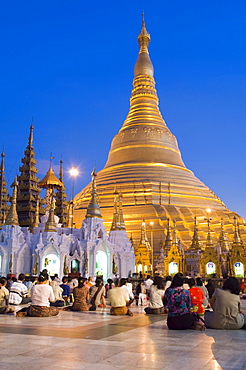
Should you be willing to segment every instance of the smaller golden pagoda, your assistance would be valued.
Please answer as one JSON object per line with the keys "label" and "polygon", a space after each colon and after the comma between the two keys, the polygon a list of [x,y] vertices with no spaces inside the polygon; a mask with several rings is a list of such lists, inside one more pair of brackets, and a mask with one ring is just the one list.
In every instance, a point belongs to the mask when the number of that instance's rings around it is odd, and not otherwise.
{"label": "smaller golden pagoda", "polygon": [[170,249],[167,250],[167,254],[165,259],[164,260],[164,274],[167,275],[173,275],[177,273],[178,272],[183,272],[184,270],[184,257],[182,249],[180,247],[179,238],[178,240],[176,225],[176,221],[173,221],[173,234],[171,237],[171,233],[170,222],[168,219],[168,223],[167,238],[169,239],[168,243],[172,244],[171,245]]}
{"label": "smaller golden pagoda", "polygon": [[234,238],[231,249],[229,255],[230,275],[236,277],[241,278],[245,277],[246,261],[246,251],[245,246],[241,238],[237,220],[236,216],[234,219]]}
{"label": "smaller golden pagoda", "polygon": [[96,180],[97,172],[96,174],[96,169],[94,168],[91,174],[92,178],[91,195],[89,204],[87,208],[86,217],[87,218],[102,218],[102,217],[98,201],[97,196]]}
{"label": "smaller golden pagoda", "polygon": [[39,181],[38,185],[41,189],[42,188],[46,189],[46,194],[45,198],[46,210],[50,210],[49,209],[51,205],[53,194],[54,189],[64,189],[64,185],[63,184],[56,176],[52,168],[52,163],[50,163],[50,167],[43,179],[40,181]]}
{"label": "smaller golden pagoda", "polygon": [[151,267],[152,256],[151,255],[152,249],[147,237],[146,228],[146,224],[144,220],[143,221],[141,227],[141,238],[138,246],[135,252],[135,257],[136,273],[140,273],[145,274],[152,270]]}
{"label": "smaller golden pagoda", "polygon": [[210,218],[207,219],[208,229],[207,236],[206,245],[205,249],[202,251],[200,263],[200,273],[203,275],[211,276],[215,274],[219,274],[217,275],[220,276],[221,268],[220,263],[220,259],[218,253],[218,251],[213,244],[213,241],[211,235],[210,222]]}

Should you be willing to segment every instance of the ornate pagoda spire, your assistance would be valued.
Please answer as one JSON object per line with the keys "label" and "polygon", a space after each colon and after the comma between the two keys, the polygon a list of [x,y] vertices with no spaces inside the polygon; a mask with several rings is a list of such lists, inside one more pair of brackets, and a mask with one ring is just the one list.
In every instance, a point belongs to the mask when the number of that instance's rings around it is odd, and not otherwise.
{"label": "ornate pagoda spire", "polygon": [[192,241],[191,246],[190,248],[193,249],[199,250],[201,247],[199,236],[198,234],[197,219],[198,218],[194,217],[194,229]]}
{"label": "ornate pagoda spire", "polygon": [[97,196],[96,181],[96,177],[97,175],[96,170],[94,167],[92,174],[91,173],[92,178],[91,197],[89,204],[87,208],[86,218],[102,218],[100,208],[98,202]]}
{"label": "ornate pagoda spire", "polygon": [[222,251],[226,250],[227,252],[230,248],[230,244],[226,235],[224,228],[224,221],[222,217],[221,219],[221,230],[219,240],[219,244],[221,248]]}
{"label": "ornate pagoda spire", "polygon": [[55,206],[55,201],[54,196],[53,194],[51,205],[49,210],[49,214],[48,219],[45,225],[45,232],[55,232],[57,231],[57,227],[56,226],[54,214]]}
{"label": "ornate pagoda spire", "polygon": [[17,201],[17,188],[18,186],[17,177],[16,177],[13,184],[10,186],[13,187],[13,192],[11,200],[11,204],[5,221],[5,225],[19,226],[17,211],[16,207]]}
{"label": "ornate pagoda spire", "polygon": [[56,206],[55,213],[59,218],[59,222],[63,225],[61,226],[66,227],[68,224],[68,203],[66,199],[67,197],[64,183],[63,166],[63,162],[64,161],[60,160],[60,164],[59,179],[60,181],[63,185],[63,187],[60,187],[56,194]]}
{"label": "ornate pagoda spire", "polygon": [[238,227],[237,217],[235,215],[234,220],[234,237],[232,246],[234,247],[235,246],[241,246],[243,245],[240,235]]}
{"label": "ornate pagoda spire", "polygon": [[[37,177],[38,169],[37,171],[36,165],[35,154],[33,146],[33,134],[34,128],[33,123],[30,127],[30,131],[28,140],[28,144],[24,153],[25,155],[22,161],[23,165],[19,169],[21,173],[18,177],[19,187],[18,185],[17,204],[17,210],[19,221],[20,226],[28,227],[32,227],[32,224],[35,217],[36,203],[40,197],[39,195],[41,190],[38,186],[39,179]],[[40,206],[40,214],[45,214],[44,209]]]}
{"label": "ornate pagoda spire", "polygon": [[173,240],[172,238],[170,222],[170,220],[168,217],[167,222],[167,233],[164,245],[164,248],[166,255],[171,248],[172,246],[172,240]]}
{"label": "ornate pagoda spire", "polygon": [[143,221],[141,225],[141,235],[139,245],[144,245],[148,248],[150,248],[150,244],[147,237],[146,226],[146,224],[144,220]]}
{"label": "ornate pagoda spire", "polygon": [[120,228],[121,230],[125,230],[126,229],[124,219],[123,213],[122,200],[122,194],[120,191],[119,196],[119,220]]}
{"label": "ornate pagoda spire", "polygon": [[179,240],[177,236],[177,233],[176,222],[174,219],[173,224],[173,234],[172,241],[172,245],[174,245],[178,247],[179,245]]}
{"label": "ornate pagoda spire", "polygon": [[5,175],[4,156],[5,158],[4,149],[1,154],[0,176],[0,226],[3,225],[8,211],[9,207],[7,203],[9,202],[9,197],[7,188],[7,184],[5,179]]}
{"label": "ornate pagoda spire", "polygon": [[206,243],[206,247],[213,247],[213,243],[211,235],[210,219],[209,217],[207,220],[208,227],[207,236]]}
{"label": "ornate pagoda spire", "polygon": [[114,230],[120,230],[120,228],[119,213],[118,208],[119,194],[116,188],[115,189],[114,206],[114,211],[112,223],[111,228],[112,232]]}

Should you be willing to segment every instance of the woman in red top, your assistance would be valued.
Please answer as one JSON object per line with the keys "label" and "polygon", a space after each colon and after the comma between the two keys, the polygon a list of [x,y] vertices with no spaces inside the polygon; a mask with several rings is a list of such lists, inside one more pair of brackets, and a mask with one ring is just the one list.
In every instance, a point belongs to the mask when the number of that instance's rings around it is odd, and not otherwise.
{"label": "woman in red top", "polygon": [[195,287],[195,280],[192,278],[188,280],[189,288],[190,286],[189,292],[190,290],[191,301],[192,305],[191,312],[194,312],[200,315],[204,315],[205,309],[203,305],[204,295],[202,289],[198,287]]}

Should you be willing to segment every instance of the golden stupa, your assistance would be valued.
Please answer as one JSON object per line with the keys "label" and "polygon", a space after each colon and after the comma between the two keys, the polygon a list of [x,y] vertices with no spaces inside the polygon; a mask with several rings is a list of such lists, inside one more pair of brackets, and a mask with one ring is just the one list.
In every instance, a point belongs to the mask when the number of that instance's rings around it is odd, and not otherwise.
{"label": "golden stupa", "polygon": [[[157,93],[155,88],[154,71],[148,50],[150,39],[143,18],[141,31],[138,40],[140,49],[134,72],[133,88],[130,100],[130,110],[122,127],[113,140],[106,165],[97,175],[97,190],[100,208],[107,230],[110,229],[113,217],[115,189],[121,192],[126,230],[131,237],[135,246],[139,244],[142,220],[145,219],[148,238],[152,237],[155,253],[159,252],[161,242],[165,241],[167,223],[170,218],[172,228],[175,221],[178,238],[185,248],[190,248],[194,231],[194,217],[196,221],[200,240],[205,248],[207,235],[207,224],[206,217],[211,218],[211,239],[214,244],[218,243],[221,231],[221,218],[229,241],[233,240],[234,231],[233,226],[233,219],[235,215],[238,219],[239,228],[242,238],[245,234],[244,219],[229,210],[222,201],[185,166],[176,139],[167,126],[159,110]],[[90,184],[75,197],[75,208],[74,219],[77,227],[81,227],[81,223],[85,216],[90,197]]]}

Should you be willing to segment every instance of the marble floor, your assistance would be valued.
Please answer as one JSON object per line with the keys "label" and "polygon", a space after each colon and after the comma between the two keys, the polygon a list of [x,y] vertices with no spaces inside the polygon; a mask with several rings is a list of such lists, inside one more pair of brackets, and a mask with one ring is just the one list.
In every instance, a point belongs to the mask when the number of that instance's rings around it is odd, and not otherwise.
{"label": "marble floor", "polygon": [[0,315],[0,370],[69,369],[111,370],[116,369],[160,369],[171,370],[202,369],[206,370],[225,369],[246,369],[246,330],[224,331],[207,329],[204,333],[192,330],[182,331],[168,331],[166,324],[166,315],[156,316],[148,316],[144,314],[143,307],[133,306],[134,317],[113,317],[109,315],[109,308],[99,309],[95,312],[79,312],[61,311],[57,317],[45,318],[19,317],[11,315]]}

